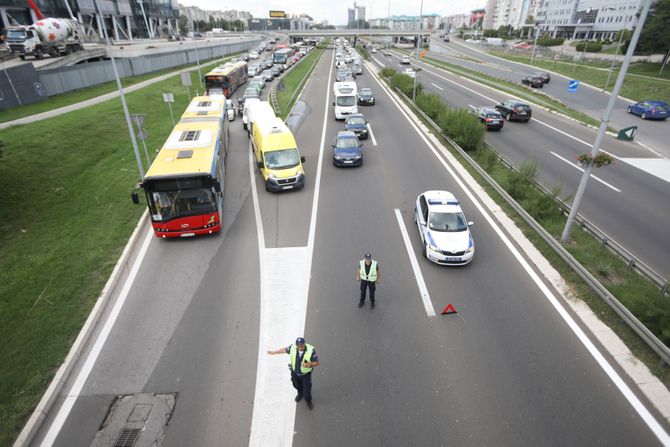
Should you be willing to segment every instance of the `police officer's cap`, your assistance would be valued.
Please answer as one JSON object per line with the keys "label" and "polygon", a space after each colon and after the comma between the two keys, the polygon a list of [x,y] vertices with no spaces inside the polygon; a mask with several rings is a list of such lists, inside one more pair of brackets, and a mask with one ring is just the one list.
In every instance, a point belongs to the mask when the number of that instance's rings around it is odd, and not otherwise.
{"label": "police officer's cap", "polygon": [[296,340],[296,345],[303,344],[305,344],[305,339],[302,337],[298,337]]}
{"label": "police officer's cap", "polygon": [[367,259],[371,259],[372,257],[371,252],[366,252],[364,256],[366,260]]}

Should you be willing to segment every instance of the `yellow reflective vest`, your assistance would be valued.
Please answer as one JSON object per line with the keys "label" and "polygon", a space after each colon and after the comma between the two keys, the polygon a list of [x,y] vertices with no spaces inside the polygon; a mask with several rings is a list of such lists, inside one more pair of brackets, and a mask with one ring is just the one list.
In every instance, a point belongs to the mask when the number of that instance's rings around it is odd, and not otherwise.
{"label": "yellow reflective vest", "polygon": [[[305,344],[305,352],[303,356],[303,362],[300,366],[300,374],[306,374],[312,371],[313,368],[310,367],[308,368],[304,366],[304,362],[311,362],[311,358],[314,351],[314,346],[309,344]],[[291,347],[289,352],[291,361],[290,365],[291,369],[295,371],[295,367],[297,356],[298,351],[297,347],[294,343]]]}
{"label": "yellow reflective vest", "polygon": [[360,270],[359,272],[361,280],[365,280],[371,282],[375,282],[377,279],[377,261],[372,260],[369,272],[366,276],[365,260],[360,260]]}

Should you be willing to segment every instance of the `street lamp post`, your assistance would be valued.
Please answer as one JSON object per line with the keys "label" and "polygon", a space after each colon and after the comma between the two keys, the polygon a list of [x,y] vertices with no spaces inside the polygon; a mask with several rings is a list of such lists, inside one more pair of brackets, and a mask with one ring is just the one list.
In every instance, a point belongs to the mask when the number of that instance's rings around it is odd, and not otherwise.
{"label": "street lamp post", "polygon": [[[419,66],[418,65],[420,46],[422,45],[422,32],[421,34],[423,22],[422,18],[423,0],[421,0],[420,8],[419,25],[419,32],[417,44],[415,68]],[[416,95],[417,72],[415,69],[414,76],[413,89],[413,93],[412,100],[415,101]]]}
{"label": "street lamp post", "polygon": [[118,72],[109,37],[107,33],[106,26],[104,26],[104,18],[98,0],[94,0],[95,6],[101,19],[103,22],[102,28],[106,43],[107,49],[111,62],[117,86],[119,92],[126,121],[134,151],[141,179],[144,179],[145,174],[142,162],[129,113],[123,89]]}
{"label": "street lamp post", "polygon": [[[613,71],[616,59],[616,57],[612,58],[612,62],[608,75],[605,86],[604,85],[603,91],[606,91],[608,85],[610,81],[611,75]],[[622,39],[624,35],[626,29],[624,23],[624,28],[621,29],[620,33],[620,37],[617,46],[617,50],[615,56],[619,54],[622,41]]]}
{"label": "street lamp post", "polygon": [[[618,94],[623,83],[629,64],[643,27],[645,21],[650,8],[651,0],[643,0],[643,4],[639,19],[634,31],[623,62],[616,80],[595,140],[591,152],[591,159],[595,158],[598,153],[600,145],[608,126]],[[587,183],[592,171],[593,164],[591,161],[585,168],[563,232],[561,238],[562,244],[569,240],[571,230],[585,191]]]}
{"label": "street lamp post", "polygon": [[533,47],[532,49],[530,63],[528,64],[532,65],[533,63],[534,56],[537,45],[538,38],[539,34],[539,30],[537,28],[538,23],[536,23],[534,29],[535,35]]}

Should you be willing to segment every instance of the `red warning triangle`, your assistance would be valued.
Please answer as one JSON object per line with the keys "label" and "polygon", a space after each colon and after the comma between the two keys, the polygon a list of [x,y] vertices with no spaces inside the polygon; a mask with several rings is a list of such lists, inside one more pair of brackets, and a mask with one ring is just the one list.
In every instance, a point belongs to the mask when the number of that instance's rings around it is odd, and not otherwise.
{"label": "red warning triangle", "polygon": [[442,315],[446,315],[453,314],[457,313],[457,312],[452,304],[448,304],[444,309],[441,314]]}

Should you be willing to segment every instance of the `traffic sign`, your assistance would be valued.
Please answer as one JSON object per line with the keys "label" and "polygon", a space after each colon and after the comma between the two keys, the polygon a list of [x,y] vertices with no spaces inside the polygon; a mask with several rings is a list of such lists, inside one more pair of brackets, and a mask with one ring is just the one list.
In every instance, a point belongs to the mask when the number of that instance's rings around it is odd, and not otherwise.
{"label": "traffic sign", "polygon": [[579,86],[580,82],[579,80],[569,80],[568,88],[567,91],[570,92],[576,92]]}
{"label": "traffic sign", "polygon": [[629,126],[631,127],[624,128],[619,131],[617,137],[617,139],[624,141],[633,141],[635,134],[637,130],[637,126]]}
{"label": "traffic sign", "polygon": [[556,61],[560,60],[560,56],[559,54],[555,54],[553,57],[554,61]]}
{"label": "traffic sign", "polygon": [[148,134],[146,130],[142,129],[140,129],[139,131],[138,129],[137,135],[138,139],[142,141],[146,141],[148,137]]}
{"label": "traffic sign", "polygon": [[192,85],[192,83],[190,74],[191,73],[186,71],[181,73],[181,81],[183,86],[188,86]]}
{"label": "traffic sign", "polygon": [[171,103],[174,102],[174,97],[172,93],[163,93],[163,101],[167,103]]}

